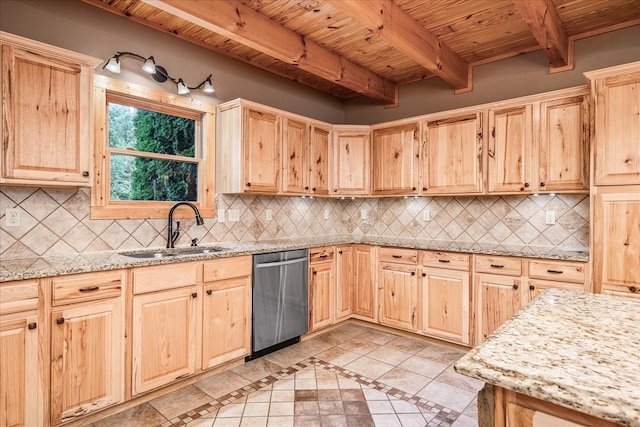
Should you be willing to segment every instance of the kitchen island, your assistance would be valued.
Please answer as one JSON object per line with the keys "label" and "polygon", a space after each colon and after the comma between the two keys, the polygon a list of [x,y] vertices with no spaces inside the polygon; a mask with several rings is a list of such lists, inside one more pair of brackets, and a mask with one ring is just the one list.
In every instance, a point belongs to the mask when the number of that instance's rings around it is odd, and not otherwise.
{"label": "kitchen island", "polygon": [[[579,425],[607,426],[612,425],[640,426],[640,372],[637,367],[640,356],[640,301],[624,298],[552,289],[545,292],[497,330],[484,342],[473,349],[455,364],[455,371],[488,383],[478,396],[480,426],[533,426],[568,420]],[[565,422],[557,425],[575,426]]]}

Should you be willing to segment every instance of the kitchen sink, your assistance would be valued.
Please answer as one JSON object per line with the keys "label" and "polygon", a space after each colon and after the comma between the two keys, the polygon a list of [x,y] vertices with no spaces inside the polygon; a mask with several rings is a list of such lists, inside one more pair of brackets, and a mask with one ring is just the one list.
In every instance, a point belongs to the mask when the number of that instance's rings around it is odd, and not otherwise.
{"label": "kitchen sink", "polygon": [[123,252],[119,253],[122,255],[134,258],[150,259],[154,259],[176,257],[194,255],[215,253],[227,250],[226,248],[220,247],[193,247],[191,248],[164,249],[153,251]]}

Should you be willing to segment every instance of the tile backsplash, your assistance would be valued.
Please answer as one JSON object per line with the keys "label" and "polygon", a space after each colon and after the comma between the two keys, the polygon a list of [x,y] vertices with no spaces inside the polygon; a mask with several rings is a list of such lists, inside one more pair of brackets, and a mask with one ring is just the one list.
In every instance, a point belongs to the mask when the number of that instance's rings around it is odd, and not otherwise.
{"label": "tile backsplash", "polygon": [[[197,226],[194,219],[181,219],[181,235],[175,246],[188,246],[194,237],[201,243],[269,240],[281,238],[342,234],[386,236],[487,243],[522,244],[543,246],[587,247],[589,239],[589,197],[585,195],[566,195],[390,198],[352,199],[335,199],[231,195],[217,195],[216,209],[225,211],[225,222],[206,217],[204,226]],[[135,249],[166,246],[167,219],[139,220],[96,220],[90,218],[90,189],[31,188],[3,186],[0,190],[0,260],[112,250]],[[20,226],[7,227],[5,213],[7,208],[20,208]],[[546,210],[555,210],[556,222],[553,226],[545,224]],[[240,216],[238,222],[229,222],[229,210],[237,210]],[[267,211],[271,212],[271,219],[267,221]]]}

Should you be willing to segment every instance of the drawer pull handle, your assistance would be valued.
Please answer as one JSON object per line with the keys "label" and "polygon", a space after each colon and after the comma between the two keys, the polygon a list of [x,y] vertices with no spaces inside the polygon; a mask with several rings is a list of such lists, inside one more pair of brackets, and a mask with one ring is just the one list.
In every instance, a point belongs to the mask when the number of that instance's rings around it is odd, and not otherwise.
{"label": "drawer pull handle", "polygon": [[329,256],[328,254],[324,253],[322,254],[320,254],[319,257],[321,258],[325,258]]}
{"label": "drawer pull handle", "polygon": [[401,259],[402,257],[402,255],[399,255],[393,254],[392,257],[397,259]]}
{"label": "drawer pull handle", "polygon": [[183,374],[175,378],[176,380],[188,377],[191,374],[187,373],[184,373],[186,374]]}
{"label": "drawer pull handle", "polygon": [[61,318],[56,319],[56,324],[61,325],[65,322],[65,320],[62,316]]}
{"label": "drawer pull handle", "polygon": [[519,288],[519,285],[517,284],[513,284],[512,287],[515,291],[516,290]]}
{"label": "drawer pull handle", "polygon": [[562,274],[563,272],[564,271],[560,270],[547,269],[548,274],[549,273],[556,274]]}
{"label": "drawer pull handle", "polygon": [[80,288],[79,291],[82,292],[93,292],[98,290],[101,288],[98,286],[89,286],[91,287]]}
{"label": "drawer pull handle", "polygon": [[213,291],[210,289],[206,291],[207,295],[212,295]]}
{"label": "drawer pull handle", "polygon": [[490,264],[490,267],[495,268],[504,268],[504,265],[496,264]]}
{"label": "drawer pull handle", "polygon": [[439,259],[438,262],[443,263],[448,263],[451,261],[449,260],[443,259]]}
{"label": "drawer pull handle", "polygon": [[31,330],[36,329],[37,327],[37,323],[33,322],[28,324],[28,329]]}

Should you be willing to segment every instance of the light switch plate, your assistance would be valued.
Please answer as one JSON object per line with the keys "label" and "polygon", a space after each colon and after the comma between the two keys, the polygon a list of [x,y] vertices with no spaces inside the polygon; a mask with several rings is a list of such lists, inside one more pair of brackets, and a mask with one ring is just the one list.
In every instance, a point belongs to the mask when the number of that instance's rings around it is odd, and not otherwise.
{"label": "light switch plate", "polygon": [[265,217],[267,221],[271,221],[273,218],[272,214],[272,210],[271,209],[267,209],[265,212]]}
{"label": "light switch plate", "polygon": [[324,211],[324,219],[327,220],[328,220],[330,216],[330,212],[328,208],[325,208]]}
{"label": "light switch plate", "polygon": [[225,221],[225,210],[223,209],[218,209],[217,214],[217,221],[220,223],[224,223]]}
{"label": "light switch plate", "polygon": [[367,218],[367,210],[363,209],[361,211],[361,220],[366,220]]}
{"label": "light switch plate", "polygon": [[423,220],[426,221],[430,221],[431,219],[431,214],[429,209],[425,209],[423,212]]}
{"label": "light switch plate", "polygon": [[556,219],[555,216],[555,211],[551,210],[547,210],[545,216],[545,222],[547,225],[551,225],[555,224]]}

